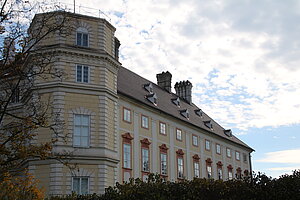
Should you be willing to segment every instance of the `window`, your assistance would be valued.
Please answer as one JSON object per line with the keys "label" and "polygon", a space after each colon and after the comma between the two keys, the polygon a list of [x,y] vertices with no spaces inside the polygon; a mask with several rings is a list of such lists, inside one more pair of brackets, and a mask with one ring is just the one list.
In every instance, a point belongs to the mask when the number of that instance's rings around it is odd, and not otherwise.
{"label": "window", "polygon": [[177,159],[178,169],[178,178],[183,178],[184,177],[183,172],[184,174],[183,158],[182,157],[178,157]]}
{"label": "window", "polygon": [[235,154],[236,160],[238,160],[239,162],[240,158],[240,152],[236,151]]}
{"label": "window", "polygon": [[200,173],[199,162],[194,162],[194,177],[198,177],[196,178],[200,177]]}
{"label": "window", "polygon": [[207,165],[207,178],[212,178],[212,169],[211,165]]}
{"label": "window", "polygon": [[81,195],[88,194],[89,192],[89,186],[88,188],[89,182],[89,178],[87,177],[73,177],[72,180],[72,191],[76,193],[77,194]]}
{"label": "window", "polygon": [[230,158],[231,156],[231,149],[230,148],[226,148],[226,152],[228,152],[226,154],[228,155],[226,156]]}
{"label": "window", "polygon": [[160,154],[161,166],[161,175],[167,175],[167,154],[166,153],[162,153]]}
{"label": "window", "polygon": [[89,82],[89,71],[90,71],[88,66],[80,65],[76,65],[76,82],[90,83]]}
{"label": "window", "polygon": [[241,174],[242,171],[240,167],[238,167],[237,170],[236,177],[237,179],[241,179],[242,177],[242,172]]}
{"label": "window", "polygon": [[89,45],[89,36],[87,30],[83,28],[79,28],[77,31],[76,36],[76,45],[86,47],[90,46]]}
{"label": "window", "polygon": [[216,152],[217,154],[221,154],[221,148],[220,144],[216,144]]}
{"label": "window", "polygon": [[209,151],[210,149],[210,141],[209,140],[205,140],[205,149]]}
{"label": "window", "polygon": [[149,149],[142,148],[142,168],[144,172],[149,172]]}
{"label": "window", "polygon": [[11,102],[12,103],[19,103],[20,101],[20,91],[19,87],[15,87],[13,91],[12,89]]}
{"label": "window", "polygon": [[247,162],[247,154],[243,153],[243,161],[246,162]]}
{"label": "window", "polygon": [[126,122],[131,123],[131,110],[124,107],[123,110],[123,120]]}
{"label": "window", "polygon": [[159,128],[160,134],[166,135],[166,124],[162,122],[159,123]]}
{"label": "window", "polygon": [[222,168],[220,167],[218,167],[218,179],[220,180],[224,179],[223,178]]}
{"label": "window", "polygon": [[198,137],[196,135],[192,135],[192,142],[194,146],[198,146]]}
{"label": "window", "polygon": [[182,139],[182,133],[181,129],[176,129],[176,139],[181,141]]}
{"label": "window", "polygon": [[232,169],[229,169],[228,172],[228,179],[231,180],[233,179],[233,176]]}
{"label": "window", "polygon": [[123,167],[126,168],[130,169],[131,167],[131,145],[129,144],[123,144]]}
{"label": "window", "polygon": [[88,147],[89,145],[90,127],[90,116],[87,115],[75,114],[74,118],[74,127],[73,140],[73,144],[74,146],[83,147]]}
{"label": "window", "polygon": [[141,126],[142,124],[142,128],[148,129],[149,127],[149,120],[147,119],[150,119],[146,116],[142,115],[141,119],[142,123]]}

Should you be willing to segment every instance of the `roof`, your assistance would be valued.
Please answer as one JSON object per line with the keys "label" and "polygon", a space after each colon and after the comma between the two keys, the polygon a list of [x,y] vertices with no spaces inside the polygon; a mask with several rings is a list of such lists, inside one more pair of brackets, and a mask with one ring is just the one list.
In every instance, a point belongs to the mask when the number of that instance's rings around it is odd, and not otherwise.
{"label": "roof", "polygon": [[[254,150],[236,137],[234,135],[231,137],[226,136],[224,132],[225,129],[217,123],[204,112],[202,117],[198,116],[194,111],[201,109],[192,103],[190,104],[185,101],[186,100],[180,99],[180,108],[173,103],[171,99],[178,98],[177,94],[170,93],[156,84],[123,67],[120,67],[118,73],[118,93],[138,101],[146,105],[178,119],[192,125],[197,127],[210,133],[231,141],[244,147],[254,152]],[[145,97],[149,92],[144,89],[144,84],[152,83],[153,87],[153,91],[157,96],[157,105],[155,105],[146,98]],[[179,112],[186,109],[188,109],[189,113],[189,120]],[[213,131],[205,125],[204,122],[209,121],[210,119],[213,126]]]}

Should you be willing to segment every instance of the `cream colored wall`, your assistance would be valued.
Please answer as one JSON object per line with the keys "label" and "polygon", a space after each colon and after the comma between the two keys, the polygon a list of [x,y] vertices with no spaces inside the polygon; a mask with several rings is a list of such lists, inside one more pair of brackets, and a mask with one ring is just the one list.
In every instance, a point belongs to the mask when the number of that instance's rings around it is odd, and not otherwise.
{"label": "cream colored wall", "polygon": [[49,193],[50,176],[50,166],[48,165],[36,165],[35,168],[33,175],[35,176],[35,178],[39,180],[39,182],[38,186],[44,189],[46,195],[47,194]]}

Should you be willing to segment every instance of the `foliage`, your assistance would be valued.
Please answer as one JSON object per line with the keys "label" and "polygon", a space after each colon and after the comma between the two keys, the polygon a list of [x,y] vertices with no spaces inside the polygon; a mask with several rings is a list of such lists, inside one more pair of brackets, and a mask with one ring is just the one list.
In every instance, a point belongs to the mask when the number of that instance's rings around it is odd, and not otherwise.
{"label": "foliage", "polygon": [[38,183],[30,174],[26,173],[25,176],[21,177],[12,177],[10,174],[6,173],[1,183],[0,184],[0,199],[5,200],[9,200],[20,199],[24,200],[39,199],[43,199],[44,197],[43,191],[38,187]]}
{"label": "foliage", "polygon": [[88,200],[130,200],[134,199],[149,200],[165,200],[169,199],[176,200],[185,200],[189,199],[200,200],[213,200],[217,199],[224,200],[275,200],[287,200],[285,199],[293,200],[300,199],[300,170],[294,171],[292,175],[284,175],[277,179],[273,179],[261,173],[254,174],[253,179],[247,178],[241,180],[219,181],[221,180],[204,179],[196,178],[190,181],[185,180],[178,182],[166,182],[158,175],[150,174],[147,182],[144,182],[139,179],[131,179],[130,182],[123,184],[116,184],[116,186],[107,188],[105,194],[101,195],[95,195],[97,194],[82,196],[77,196],[73,194],[65,197],[51,197],[50,200],[73,200],[77,199]]}

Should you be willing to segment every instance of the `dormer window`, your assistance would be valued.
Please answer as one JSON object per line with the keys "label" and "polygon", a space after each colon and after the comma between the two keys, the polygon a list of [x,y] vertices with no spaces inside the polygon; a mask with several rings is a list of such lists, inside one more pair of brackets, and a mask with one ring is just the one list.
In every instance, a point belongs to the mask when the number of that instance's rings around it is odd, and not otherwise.
{"label": "dormer window", "polygon": [[224,134],[229,137],[232,137],[232,133],[231,129],[227,129],[229,130],[224,130]]}
{"label": "dormer window", "polygon": [[180,107],[180,98],[178,97],[174,99],[172,99],[172,101],[176,106]]}
{"label": "dormer window", "polygon": [[146,97],[145,98],[156,106],[157,106],[157,97],[156,93],[151,94],[146,95]]}
{"label": "dormer window", "polygon": [[195,114],[201,117],[203,117],[203,111],[201,109],[197,109],[196,111],[195,109]]}
{"label": "dormer window", "polygon": [[212,129],[213,129],[213,126],[211,120],[207,121],[204,121],[204,125],[209,128]]}
{"label": "dormer window", "polygon": [[153,87],[152,83],[149,83],[144,85],[144,89],[148,91],[148,92],[152,94],[153,92]]}
{"label": "dormer window", "polygon": [[89,45],[89,37],[88,30],[85,28],[80,27],[80,28],[77,29],[76,34],[76,45],[86,47],[90,46]]}
{"label": "dormer window", "polygon": [[188,109],[184,109],[186,110],[181,110],[180,113],[181,115],[188,119],[189,119],[189,113]]}

